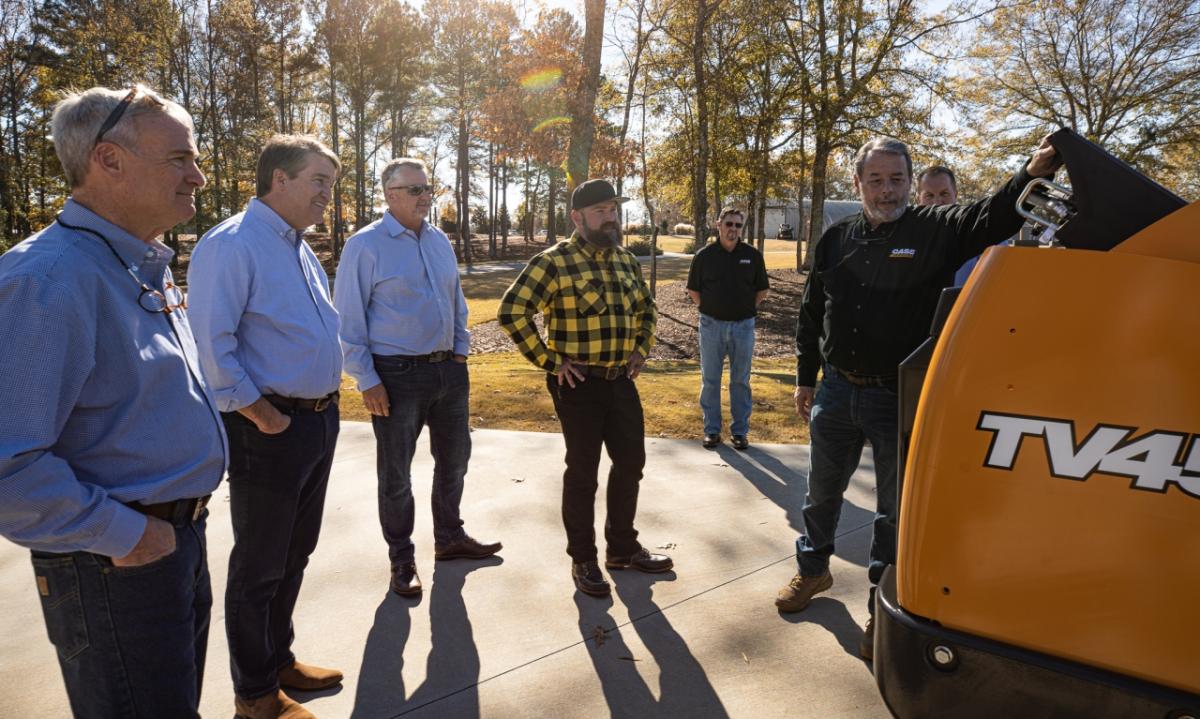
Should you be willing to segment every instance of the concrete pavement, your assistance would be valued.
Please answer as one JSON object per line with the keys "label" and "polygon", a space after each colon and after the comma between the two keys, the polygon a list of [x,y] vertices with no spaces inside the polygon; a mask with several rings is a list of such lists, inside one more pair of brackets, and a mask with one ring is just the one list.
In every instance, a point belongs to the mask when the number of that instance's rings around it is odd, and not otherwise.
{"label": "concrete pavement", "polygon": [[[423,436],[413,472],[418,511],[414,538],[425,594],[420,600],[404,600],[388,592],[388,561],[376,516],[374,441],[369,424],[345,422],[330,484],[321,543],[311,560],[295,617],[297,655],[303,661],[343,669],[347,680],[337,690],[296,696],[320,717],[386,718],[404,716],[448,719],[483,717],[719,717],[780,718],[887,717],[867,664],[857,659],[857,646],[866,613],[866,561],[874,496],[869,453],[851,483],[839,533],[833,588],[797,615],[781,615],[771,603],[776,592],[794,573],[793,542],[800,525],[808,447],[799,445],[755,445],[745,454],[723,445],[715,452],[685,440],[647,439],[648,461],[639,504],[638,525],[644,545],[673,555],[677,570],[660,576],[613,571],[614,596],[602,601],[574,592],[559,511],[563,448],[560,435],[477,430],[462,509],[468,532],[482,539],[501,539],[506,547],[497,559],[434,563],[428,499],[432,462]],[[0,717],[60,717],[70,715],[54,653],[46,637],[27,552],[0,539]],[[232,716],[232,694],[221,604],[231,538],[226,487],[221,485],[211,505],[208,536],[215,605],[202,706],[203,716]],[[603,489],[598,494],[597,526],[602,553]]]}

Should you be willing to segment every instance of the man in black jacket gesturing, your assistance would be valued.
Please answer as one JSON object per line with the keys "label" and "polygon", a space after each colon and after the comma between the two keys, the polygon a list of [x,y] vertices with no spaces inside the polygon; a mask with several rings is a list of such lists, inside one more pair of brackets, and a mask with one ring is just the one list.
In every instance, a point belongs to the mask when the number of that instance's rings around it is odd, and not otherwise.
{"label": "man in black jacket gesturing", "polygon": [[[794,396],[798,414],[811,428],[811,464],[803,513],[806,532],[796,540],[799,572],[779,593],[775,603],[782,612],[794,612],[805,608],[814,595],[832,586],[829,562],[845,490],[867,440],[872,446],[876,477],[877,505],[869,565],[872,598],[885,566],[895,562],[897,507],[897,375],[899,363],[926,339],[941,290],[952,283],[954,272],[964,261],[1018,231],[1022,220],[1014,209],[1019,194],[1033,177],[1051,177],[1061,162],[1045,139],[1030,161],[993,195],[971,205],[909,207],[913,163],[905,145],[893,139],[875,138],[861,147],[856,156],[854,182],[864,209],[826,229],[815,247],[813,265],[805,289],[797,330],[797,385]],[[873,621],[868,619],[859,652],[869,660],[873,654]],[[815,388],[818,370],[824,371],[819,392]]]}

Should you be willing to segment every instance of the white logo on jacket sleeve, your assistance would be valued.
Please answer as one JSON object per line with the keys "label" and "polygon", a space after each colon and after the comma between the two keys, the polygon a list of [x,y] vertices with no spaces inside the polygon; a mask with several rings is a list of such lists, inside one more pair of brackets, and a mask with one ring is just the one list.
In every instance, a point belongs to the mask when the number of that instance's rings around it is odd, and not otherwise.
{"label": "white logo on jacket sleeve", "polygon": [[[1068,420],[984,412],[980,416],[977,429],[994,433],[984,463],[985,467],[1012,471],[1025,437],[1042,438],[1051,476],[1085,482],[1096,472],[1134,479],[1132,488],[1164,494],[1172,483],[1189,496],[1200,498],[1200,435],[1158,430],[1135,434],[1137,428],[1099,424],[1082,440],[1076,440],[1074,423]],[[1177,462],[1185,456],[1182,465]]]}
{"label": "white logo on jacket sleeve", "polygon": [[910,259],[914,258],[917,250],[913,248],[893,248],[888,258]]}

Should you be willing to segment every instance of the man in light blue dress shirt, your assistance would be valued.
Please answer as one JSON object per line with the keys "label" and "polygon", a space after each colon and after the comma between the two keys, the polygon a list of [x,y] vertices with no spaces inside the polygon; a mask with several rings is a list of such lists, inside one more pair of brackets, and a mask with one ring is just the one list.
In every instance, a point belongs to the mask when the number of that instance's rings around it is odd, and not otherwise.
{"label": "man in light blue dress shirt", "polygon": [[444,233],[425,222],[433,197],[425,166],[420,160],[401,158],[388,162],[380,176],[388,209],[381,219],[365,227],[348,240],[338,268],[334,301],[341,318],[341,338],[347,372],[356,380],[372,420],[378,446],[379,514],[392,568],[391,589],[401,596],[417,596],[422,590],[415,564],[412,537],[415,513],[411,482],[411,465],[416,443],[424,425],[430,428],[430,446],[435,460],[432,500],[436,560],[490,557],[502,548],[500,543],[479,542],[465,533],[459,509],[470,454],[469,401],[467,310],[453,249]]}
{"label": "man in light blue dress shirt", "polygon": [[257,195],[244,211],[215,226],[197,243],[189,269],[189,296],[201,363],[223,417],[231,449],[229,484],[235,544],[229,561],[225,619],[238,717],[312,716],[282,690],[320,690],[341,682],[342,672],[299,663],[291,649],[294,636],[291,619],[308,559],[318,542],[326,490],[339,429],[338,394],[342,367],[337,314],[330,301],[328,279],[310,246],[303,239],[303,231],[323,218],[341,162],[318,140],[302,136],[275,136],[264,146],[257,167]]}
{"label": "man in light blue dress shirt", "polygon": [[58,656],[73,714],[78,717],[196,717],[201,692],[212,594],[205,556],[205,504],[225,470],[225,437],[212,394],[202,379],[187,315],[168,268],[173,253],[158,236],[196,213],[193,193],[206,182],[198,167],[191,117],[178,105],[139,85],[128,91],[96,87],[67,97],[56,106],[52,121],[53,141],[72,193],[55,223],[0,256],[0,394],[6,410],[0,414],[0,535],[30,549],[47,629]]}

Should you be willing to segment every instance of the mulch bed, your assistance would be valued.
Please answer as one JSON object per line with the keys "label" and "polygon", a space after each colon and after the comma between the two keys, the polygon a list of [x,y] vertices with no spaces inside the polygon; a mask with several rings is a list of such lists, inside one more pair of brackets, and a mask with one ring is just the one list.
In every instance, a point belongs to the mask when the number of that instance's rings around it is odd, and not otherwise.
{"label": "mulch bed", "polygon": [[[772,270],[768,272],[772,291],[757,313],[755,357],[790,357],[795,355],[795,327],[806,276],[793,270]],[[672,282],[659,285],[656,298],[659,314],[656,345],[651,354],[652,359],[694,360],[699,358],[698,337],[698,311],[687,296],[685,282]],[[472,352],[481,354],[513,351],[514,345],[494,320],[472,327]],[[510,236],[506,251],[498,254],[497,260],[524,261],[549,246],[541,242],[526,243],[520,236]],[[335,270],[328,234],[312,232],[305,236],[328,273]],[[173,272],[177,282],[186,278],[187,265],[194,240],[188,236],[182,239],[179,265]],[[472,239],[472,259],[476,262],[489,262],[487,235],[475,235]],[[543,325],[539,315],[535,320],[540,332]]]}
{"label": "mulch bed", "polygon": [[[754,356],[759,357],[793,357],[795,353],[795,330],[805,276],[793,270],[773,270],[768,272],[771,285],[770,295],[759,309],[756,325],[757,332]],[[651,353],[651,359],[698,359],[698,311],[687,296],[685,282],[673,282],[659,285],[656,298],[659,314],[656,336],[658,341]],[[494,320],[472,327],[472,352],[477,353],[505,352],[514,350],[512,342]],[[543,323],[539,315],[535,320],[540,330]]]}

